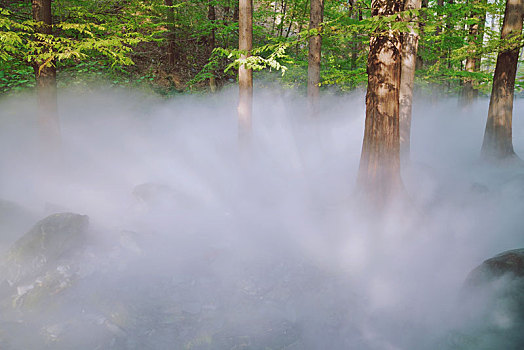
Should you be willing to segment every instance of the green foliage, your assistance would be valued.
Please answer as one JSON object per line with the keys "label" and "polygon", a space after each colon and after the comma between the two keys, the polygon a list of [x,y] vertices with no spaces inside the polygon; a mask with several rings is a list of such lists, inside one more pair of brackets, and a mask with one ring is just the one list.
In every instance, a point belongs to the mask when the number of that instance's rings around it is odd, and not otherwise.
{"label": "green foliage", "polygon": [[[524,43],[522,35],[500,40],[500,26],[504,10],[505,1],[459,0],[439,6],[436,0],[431,0],[427,9],[405,11],[391,16],[371,16],[371,0],[360,0],[352,8],[347,1],[325,1],[324,21],[320,30],[309,30],[309,0],[255,1],[253,50],[248,58],[241,58],[244,53],[238,50],[238,23],[235,18],[236,0],[173,0],[173,6],[166,6],[164,0],[91,0],[54,0],[53,5],[54,35],[37,34],[32,18],[30,1],[15,1],[0,9],[0,91],[5,92],[33,86],[31,62],[37,62],[41,66],[56,64],[60,80],[75,83],[103,80],[111,84],[152,87],[167,94],[189,89],[201,90],[212,77],[220,86],[234,80],[238,66],[243,65],[256,71],[268,71],[267,79],[278,80],[286,86],[304,88],[307,80],[308,38],[313,35],[322,35],[321,87],[346,91],[365,85],[367,55],[371,36],[414,31],[420,35],[417,84],[435,87],[454,93],[460,90],[465,79],[473,79],[474,86],[484,93],[489,93],[497,51],[521,47]],[[467,57],[481,57],[482,63],[477,72],[467,73],[464,68]],[[483,40],[472,35],[469,29],[473,24],[480,24]],[[170,66],[167,59],[169,46],[173,48],[175,64]],[[515,87],[522,89],[524,80],[518,75]],[[209,19],[211,5],[216,19]],[[485,12],[489,21],[480,20]]]}

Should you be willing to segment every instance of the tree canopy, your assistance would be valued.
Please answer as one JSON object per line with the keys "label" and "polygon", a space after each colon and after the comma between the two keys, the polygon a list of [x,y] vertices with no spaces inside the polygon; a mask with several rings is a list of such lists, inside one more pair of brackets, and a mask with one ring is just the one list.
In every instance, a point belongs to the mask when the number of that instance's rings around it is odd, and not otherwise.
{"label": "tree canopy", "polygon": [[[31,15],[31,3],[25,0],[0,1],[0,92],[6,92],[34,86],[33,71],[28,63],[36,61],[57,65],[59,84],[77,84],[105,80],[108,84],[139,86],[165,94],[208,88],[208,79],[213,78],[219,87],[235,82],[237,67],[243,63],[255,70],[255,78],[270,74],[284,85],[306,89],[308,40],[311,35],[322,34],[321,88],[327,87],[342,91],[363,87],[367,83],[366,64],[371,34],[385,27],[404,32],[414,27],[420,36],[417,64],[416,84],[422,88],[439,86],[439,91],[461,92],[465,80],[472,81],[473,87],[481,93],[489,93],[497,53],[500,48],[522,45],[522,35],[500,40],[500,31],[505,3],[501,1],[441,0],[424,2],[421,9],[410,9],[391,16],[371,16],[370,1],[325,1],[322,27],[309,31],[309,0],[254,0],[253,54],[245,59],[238,47],[238,1],[224,0],[167,1],[163,0],[130,1],[102,0],[53,0],[53,33],[49,35],[37,33]],[[473,55],[479,59],[476,70],[466,69],[466,60]],[[520,91],[523,86],[522,76],[517,73],[516,90]],[[479,23],[479,33],[472,35],[471,26]],[[169,64],[169,49],[174,58]]]}

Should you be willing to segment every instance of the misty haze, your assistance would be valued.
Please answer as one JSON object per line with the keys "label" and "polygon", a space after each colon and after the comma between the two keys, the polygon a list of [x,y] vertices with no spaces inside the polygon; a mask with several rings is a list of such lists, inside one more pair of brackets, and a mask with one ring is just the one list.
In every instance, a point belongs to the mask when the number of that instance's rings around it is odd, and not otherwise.
{"label": "misty haze", "polygon": [[[261,91],[254,96],[253,131],[250,149],[239,150],[236,121],[236,91],[211,96],[186,96],[165,101],[136,93],[109,91],[79,95],[62,93],[59,102],[63,143],[62,162],[45,159],[38,144],[34,104],[25,96],[1,99],[1,239],[2,267],[0,338],[2,349],[516,349],[522,346],[522,300],[507,291],[512,282],[507,275],[486,287],[467,289],[466,277],[480,262],[501,252],[523,246],[522,223],[524,187],[524,169],[521,165],[491,166],[478,161],[488,100],[481,100],[467,110],[458,108],[456,100],[431,101],[419,95],[413,111],[411,166],[403,168],[403,181],[412,206],[393,206],[380,217],[363,209],[354,196],[364,121],[364,93],[321,98],[322,118],[307,118],[305,99],[292,93]],[[514,125],[515,136],[524,134],[524,125],[519,117]],[[515,137],[515,152],[524,153],[522,137]],[[517,100],[515,110],[522,110],[522,102]]]}
{"label": "misty haze", "polygon": [[0,0],[0,350],[524,350],[524,78],[523,55],[524,0],[125,0]]}

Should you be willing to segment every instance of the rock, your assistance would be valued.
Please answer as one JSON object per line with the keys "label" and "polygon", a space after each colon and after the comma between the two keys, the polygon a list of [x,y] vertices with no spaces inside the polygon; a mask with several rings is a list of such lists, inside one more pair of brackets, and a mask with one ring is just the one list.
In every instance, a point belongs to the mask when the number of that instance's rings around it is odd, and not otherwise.
{"label": "rock", "polygon": [[148,182],[136,186],[133,190],[133,196],[138,200],[145,203],[152,204],[158,202],[162,202],[168,200],[172,200],[176,199],[179,193],[169,186],[162,184]]}
{"label": "rock", "polygon": [[167,185],[149,182],[135,186],[133,190],[132,194],[140,205],[147,209],[156,209],[166,207],[177,209],[181,209],[195,206],[198,202],[193,197],[188,194],[173,188]]}
{"label": "rock", "polygon": [[1,277],[4,277],[10,286],[14,286],[36,277],[45,270],[49,265],[54,263],[60,258],[78,248],[82,247],[84,243],[86,235],[86,231],[89,221],[87,216],[71,213],[61,213],[51,215],[40,221],[27,233],[14,243],[7,252],[0,266]]}
{"label": "rock", "polygon": [[520,278],[524,277],[524,249],[516,249],[514,250],[506,251],[492,258],[486,260],[479,266],[472,271],[468,277],[466,284],[469,285],[476,285],[488,282],[507,274]]}
{"label": "rock", "polygon": [[461,342],[460,349],[490,349],[494,348],[507,349],[524,349],[524,343],[524,299],[524,248],[507,251],[486,260],[468,275],[463,292],[460,308],[466,318],[465,327],[459,333],[462,339],[468,339],[468,342]]}

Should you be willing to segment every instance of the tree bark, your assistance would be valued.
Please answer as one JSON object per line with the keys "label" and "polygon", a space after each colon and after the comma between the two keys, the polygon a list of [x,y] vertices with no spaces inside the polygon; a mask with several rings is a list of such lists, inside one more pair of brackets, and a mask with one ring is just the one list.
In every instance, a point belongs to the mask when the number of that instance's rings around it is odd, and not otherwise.
{"label": "tree bark", "polygon": [[[516,43],[512,48],[501,50],[498,54],[496,66],[493,79],[493,83],[484,138],[481,152],[483,159],[496,160],[503,160],[511,157],[515,157],[512,141],[512,113],[513,107],[514,87],[520,47]],[[502,40],[516,37],[521,35],[523,24],[523,12],[524,0],[507,0],[502,29],[501,38]]]}
{"label": "tree bark", "polygon": [[[307,90],[308,100],[314,111],[319,96],[320,82],[321,49],[322,37],[319,32],[317,35],[311,35],[309,38],[308,71],[308,85]],[[310,20],[309,29],[321,31],[321,24],[323,20],[323,12],[324,0],[311,0],[310,13]]]}
{"label": "tree bark", "polygon": [[168,32],[167,37],[168,44],[167,49],[167,60],[170,67],[174,67],[176,60],[176,51],[175,44],[176,38],[175,29],[174,18],[173,0],[165,0],[165,4],[167,7],[166,15],[167,21]]}
{"label": "tree bark", "polygon": [[[414,29],[413,25],[409,25],[409,32],[402,33],[402,48],[401,79],[399,97],[400,149],[402,160],[409,161],[410,151],[410,136],[412,112],[413,87],[416,67],[418,46],[419,36]],[[421,9],[421,0],[406,0],[404,4],[404,10]],[[409,18],[410,22],[415,18]]]}
{"label": "tree bark", "polygon": [[[32,63],[35,75],[38,100],[38,119],[41,142],[45,153],[49,155],[59,153],[61,146],[61,138],[57,105],[57,93],[56,70],[54,59],[49,62],[35,60]],[[51,0],[32,0],[32,12],[34,21],[37,22],[35,29],[37,33],[52,35],[53,29],[51,6]]]}
{"label": "tree bark", "polygon": [[[214,5],[212,0],[209,1],[208,10],[208,18],[211,24],[211,29],[208,46],[209,44],[209,57],[211,58],[212,53],[215,48],[216,43],[215,34],[215,30],[216,14]],[[209,79],[209,85],[211,92],[215,92],[216,90],[215,72],[213,71],[211,73],[212,75]]]}
{"label": "tree bark", "polygon": [[[248,142],[250,138],[251,132],[252,103],[253,95],[253,84],[252,69],[245,68],[245,65],[240,65],[238,73],[239,87],[238,119],[239,125],[239,137],[242,142]],[[246,53],[241,55],[241,59],[245,59],[249,56],[252,49],[252,15],[253,7],[252,0],[239,0],[239,50],[240,50]]]}
{"label": "tree bark", "polygon": [[[401,71],[401,44],[400,33],[390,30],[375,33],[371,39],[367,65],[368,79],[368,85],[366,99],[366,113],[365,130],[358,179],[358,186],[370,201],[378,205],[385,203],[402,188],[400,173],[399,134],[399,95]],[[403,2],[399,0],[372,0],[372,16],[382,16],[391,15],[402,10]]]}

